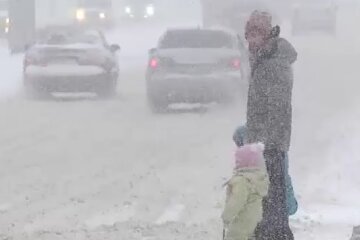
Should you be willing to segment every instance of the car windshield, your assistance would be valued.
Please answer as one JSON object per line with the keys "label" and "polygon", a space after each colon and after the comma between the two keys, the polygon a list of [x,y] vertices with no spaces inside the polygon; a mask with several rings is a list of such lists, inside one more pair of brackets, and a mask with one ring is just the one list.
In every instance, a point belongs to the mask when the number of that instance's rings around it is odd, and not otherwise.
{"label": "car windshield", "polygon": [[55,45],[76,44],[87,44],[100,45],[102,44],[102,40],[99,34],[97,34],[94,32],[80,32],[76,33],[72,32],[53,32],[51,33],[39,38],[38,42],[44,44]]}
{"label": "car windshield", "polygon": [[232,48],[233,46],[231,37],[227,34],[221,31],[215,31],[205,30],[207,31],[199,30],[179,30],[175,31],[170,31],[165,35],[160,44],[160,48]]}

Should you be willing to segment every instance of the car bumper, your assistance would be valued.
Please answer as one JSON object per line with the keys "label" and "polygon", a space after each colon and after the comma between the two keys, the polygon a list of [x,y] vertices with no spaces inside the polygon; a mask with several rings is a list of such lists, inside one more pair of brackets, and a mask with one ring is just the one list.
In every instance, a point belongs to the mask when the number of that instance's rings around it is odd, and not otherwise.
{"label": "car bumper", "polygon": [[241,88],[241,74],[235,73],[237,74],[205,76],[193,76],[191,77],[178,75],[159,77],[150,77],[148,80],[148,92],[158,95],[159,94],[166,97],[169,102],[176,102],[180,101],[184,102],[188,102],[211,101],[220,99],[233,94]]}
{"label": "car bumper", "polygon": [[24,82],[25,86],[30,86],[36,88],[42,89],[51,92],[94,92],[105,85],[110,84],[113,80],[117,78],[118,73],[114,71],[109,73],[103,70],[102,68],[94,66],[74,67],[69,67],[66,70],[61,68],[32,66],[27,68],[24,73]]}

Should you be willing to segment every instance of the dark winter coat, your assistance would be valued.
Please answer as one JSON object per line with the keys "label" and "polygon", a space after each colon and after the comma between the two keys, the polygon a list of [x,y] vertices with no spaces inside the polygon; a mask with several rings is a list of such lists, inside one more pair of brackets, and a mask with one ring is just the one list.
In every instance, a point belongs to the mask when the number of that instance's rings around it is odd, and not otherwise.
{"label": "dark winter coat", "polygon": [[293,75],[292,64],[297,60],[297,53],[292,45],[284,39],[277,37],[269,40],[266,50],[260,51],[250,59],[252,72],[249,87],[247,113],[248,143],[263,142],[267,149],[277,149],[286,152],[289,150],[291,134],[292,116],[292,107],[291,103],[293,83]]}

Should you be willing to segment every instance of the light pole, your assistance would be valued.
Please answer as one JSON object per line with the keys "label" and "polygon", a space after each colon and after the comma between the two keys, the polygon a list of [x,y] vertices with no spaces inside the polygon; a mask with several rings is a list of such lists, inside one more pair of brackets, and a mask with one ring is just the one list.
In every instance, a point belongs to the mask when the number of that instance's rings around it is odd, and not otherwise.
{"label": "light pole", "polygon": [[8,39],[8,45],[11,53],[16,53],[23,52],[29,44],[30,44],[34,41],[35,37],[36,22],[35,19],[35,0],[9,0],[9,15],[10,23]]}

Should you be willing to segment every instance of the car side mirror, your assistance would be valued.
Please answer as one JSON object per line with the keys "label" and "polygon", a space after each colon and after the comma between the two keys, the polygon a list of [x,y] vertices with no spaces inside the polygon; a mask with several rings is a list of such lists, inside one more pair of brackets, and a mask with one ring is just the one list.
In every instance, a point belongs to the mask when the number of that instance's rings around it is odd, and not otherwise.
{"label": "car side mirror", "polygon": [[112,52],[116,52],[121,50],[121,47],[120,46],[116,44],[112,44],[110,47],[110,51]]}
{"label": "car side mirror", "polygon": [[158,48],[151,48],[149,51],[150,56],[151,55],[155,53],[156,53],[157,49]]}

